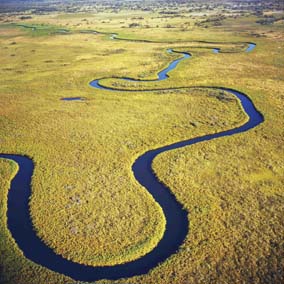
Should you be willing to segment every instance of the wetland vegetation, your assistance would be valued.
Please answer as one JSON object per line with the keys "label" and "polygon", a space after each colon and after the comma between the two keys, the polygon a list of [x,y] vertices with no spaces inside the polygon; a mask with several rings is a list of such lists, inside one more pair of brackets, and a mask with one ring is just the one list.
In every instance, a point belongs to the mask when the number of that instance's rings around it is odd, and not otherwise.
{"label": "wetland vegetation", "polygon": [[[283,232],[284,167],[283,158],[283,65],[284,28],[281,1],[195,1],[188,3],[182,1],[154,2],[127,1],[83,2],[70,4],[66,1],[26,1],[20,2],[2,1],[0,12],[0,40],[1,74],[0,95],[1,105],[0,152],[29,156],[35,163],[30,204],[30,212],[37,235],[58,254],[77,263],[98,266],[115,265],[138,259],[154,249],[164,234],[166,220],[158,203],[134,178],[131,167],[136,158],[146,151],[187,139],[234,128],[244,123],[247,117],[236,98],[225,91],[201,88],[211,86],[232,88],[247,94],[264,116],[266,122],[248,132],[163,153],[154,159],[153,168],[156,175],[173,193],[189,214],[189,232],[178,252],[146,274],[116,281],[101,281],[101,283],[273,283],[283,282],[284,253]],[[31,283],[79,283],[70,278],[42,267],[25,258],[7,228],[7,197],[11,180],[17,171],[17,164],[6,159],[0,159],[0,283],[10,284]],[[118,79],[124,77],[151,80],[157,79],[157,73],[181,55],[165,53],[168,48],[192,54],[192,58],[181,62],[167,80],[159,82],[132,82]],[[89,86],[89,82],[97,78],[107,78],[101,81],[102,85],[130,91],[117,92],[95,89]],[[248,42],[254,42],[258,45],[252,53],[244,53]],[[119,38],[129,40],[111,40],[111,33],[117,33]],[[221,50],[218,54],[212,53],[213,47]],[[66,102],[63,98],[76,100]]]}

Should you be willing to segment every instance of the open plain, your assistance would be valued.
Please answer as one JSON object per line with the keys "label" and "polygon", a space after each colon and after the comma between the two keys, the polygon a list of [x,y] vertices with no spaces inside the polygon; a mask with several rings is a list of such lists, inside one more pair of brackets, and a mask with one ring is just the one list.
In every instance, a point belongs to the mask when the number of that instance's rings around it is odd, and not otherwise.
{"label": "open plain", "polygon": [[[171,2],[118,1],[94,2],[82,1],[82,5],[65,1],[45,1],[40,5],[35,1],[20,4],[16,1],[0,4],[0,270],[0,284],[75,284],[88,282],[95,283],[164,284],[255,283],[279,284],[284,282],[284,114],[283,109],[284,93],[284,15],[282,2],[250,1],[225,1]],[[164,151],[155,156],[150,164],[155,177],[186,212],[186,225],[179,229],[184,236],[174,252],[149,270],[126,277],[105,274],[103,278],[93,275],[72,277],[71,273],[60,273],[55,263],[48,267],[28,256],[21,248],[21,241],[11,234],[13,223],[9,218],[18,207],[9,206],[8,200],[11,182],[19,170],[19,164],[1,154],[17,155],[29,158],[33,164],[27,214],[36,235],[46,247],[70,262],[91,267],[116,267],[142,259],[156,249],[165,234],[168,223],[164,209],[155,197],[136,177],[134,163],[145,153],[184,141],[237,129],[248,122],[250,118],[239,98],[230,89],[242,94],[252,103],[262,119],[252,128],[245,131]],[[168,67],[171,62],[181,59],[162,81],[157,74]],[[33,251],[33,243],[27,239],[29,250]],[[98,79],[99,86],[91,83]],[[255,48],[247,50],[253,42]]]}

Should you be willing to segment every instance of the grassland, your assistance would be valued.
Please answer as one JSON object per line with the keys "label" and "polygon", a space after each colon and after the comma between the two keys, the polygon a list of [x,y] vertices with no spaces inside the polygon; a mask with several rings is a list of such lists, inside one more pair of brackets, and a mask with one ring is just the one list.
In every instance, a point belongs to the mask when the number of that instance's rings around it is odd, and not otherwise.
{"label": "grassland", "polygon": [[[32,182],[31,214],[38,235],[58,253],[77,262],[94,265],[112,265],[138,258],[153,249],[163,234],[165,221],[159,206],[135,180],[131,172],[131,165],[138,156],[147,150],[185,139],[236,127],[247,120],[236,99],[221,100],[216,91],[197,89],[144,92],[112,92],[96,90],[87,85],[91,79],[116,76],[154,79],[156,73],[177,56],[165,53],[168,47],[193,53],[193,58],[182,62],[167,81],[156,83],[126,83],[117,79],[106,79],[103,83],[110,86],[139,89],[202,86],[221,86],[235,88],[248,94],[265,117],[265,124],[250,132],[169,152],[157,157],[154,162],[155,173],[174,193],[190,214],[190,232],[180,251],[147,275],[125,279],[125,283],[280,283],[283,279],[283,167],[283,70],[283,25],[264,26],[257,24],[255,16],[224,20],[223,26],[205,28],[193,25],[199,18],[190,18],[189,28],[184,31],[184,17],[162,18],[156,13],[136,11],[131,17],[142,17],[139,29],[127,27],[133,22],[126,10],[116,14],[104,12],[97,14],[58,14],[35,16],[24,21],[11,20],[19,24],[36,25],[41,28],[35,31],[18,27],[10,23],[0,24],[1,76],[0,95],[1,105],[0,152],[29,155],[35,161],[35,171]],[[76,283],[70,279],[34,264],[24,258],[6,228],[6,200],[10,181],[16,171],[16,164],[0,159],[1,184],[0,229],[0,283]],[[121,41],[112,41],[105,35],[79,33],[83,28],[118,33],[120,37],[161,41],[161,43],[148,43]],[[244,45],[224,43],[257,42],[257,49],[251,54],[241,53]],[[214,55],[207,47],[214,47],[237,52]],[[85,97],[84,102],[64,102],[61,97]],[[57,28],[72,28],[73,34],[55,34]],[[219,44],[193,43],[197,40],[223,42]],[[145,27],[149,22],[157,28]],[[166,28],[167,23],[176,28]],[[116,284],[122,281],[108,281]]]}

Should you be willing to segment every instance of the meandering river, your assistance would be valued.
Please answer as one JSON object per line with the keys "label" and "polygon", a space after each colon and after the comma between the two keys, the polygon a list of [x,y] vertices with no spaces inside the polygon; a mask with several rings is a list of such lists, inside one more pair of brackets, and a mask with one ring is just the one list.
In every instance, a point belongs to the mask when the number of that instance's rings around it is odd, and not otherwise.
{"label": "meandering river", "polygon": [[[161,153],[171,150],[222,137],[244,132],[259,125],[264,119],[262,115],[255,107],[252,101],[244,94],[236,90],[225,88],[218,88],[212,87],[210,88],[226,91],[238,98],[244,111],[249,117],[248,121],[241,126],[233,129],[220,132],[178,142],[155,149],[150,150],[138,157],[132,166],[132,170],[136,179],[154,198],[158,202],[162,209],[166,219],[166,229],[162,238],[156,247],[149,253],[136,260],[122,264],[112,266],[96,267],[81,264],[68,260],[57,254],[42,241],[37,235],[34,229],[29,211],[29,199],[31,195],[31,180],[34,168],[34,164],[32,160],[26,156],[9,154],[0,154],[0,158],[12,160],[18,164],[19,170],[12,181],[8,196],[8,212],[7,210],[8,227],[19,248],[23,253],[25,257],[34,262],[56,272],[64,274],[71,277],[76,280],[85,281],[93,281],[101,279],[118,279],[146,273],[160,263],[164,261],[173,254],[177,252],[189,231],[189,224],[187,211],[183,210],[183,205],[177,201],[175,197],[169,189],[157,179],[152,169],[152,162],[155,157]],[[171,49],[167,49],[168,53],[179,53],[183,56],[171,62],[168,67],[159,72],[157,80],[144,80],[147,81],[158,81],[165,80],[169,77],[168,73],[172,70],[177,67],[180,62],[191,57],[189,53],[175,51]],[[120,90],[104,86],[100,82],[100,78],[89,82],[92,87],[108,91],[130,91],[134,92],[137,90]],[[256,45],[249,42],[246,52],[252,51]],[[214,48],[213,53],[220,53],[220,48]],[[138,81],[132,78],[120,78],[123,80]],[[112,34],[110,39],[117,39],[117,34]],[[81,98],[64,98],[67,100],[78,100]],[[28,27],[34,30],[34,27]]]}

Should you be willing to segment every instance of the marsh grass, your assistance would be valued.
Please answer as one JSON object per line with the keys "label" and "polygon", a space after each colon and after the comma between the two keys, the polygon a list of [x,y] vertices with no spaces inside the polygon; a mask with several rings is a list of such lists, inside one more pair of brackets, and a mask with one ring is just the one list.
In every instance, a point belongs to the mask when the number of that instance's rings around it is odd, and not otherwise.
{"label": "marsh grass", "polygon": [[[195,27],[188,33],[166,28],[123,29],[117,25],[127,16],[122,12],[117,15],[102,13],[93,18],[93,23],[76,26],[83,19],[78,15],[41,15],[23,23],[30,25],[44,23],[35,31],[10,25],[0,25],[0,48],[1,152],[29,155],[35,161],[35,170],[32,182],[31,215],[38,235],[58,253],[77,262],[95,265],[112,265],[138,258],[153,249],[162,236],[165,224],[165,220],[159,206],[142,186],[136,182],[131,171],[131,165],[137,157],[147,150],[185,139],[236,127],[247,119],[235,97],[202,88],[131,93],[102,91],[91,88],[88,83],[95,78],[124,77],[155,79],[157,72],[178,56],[166,54],[166,48],[190,52],[194,57],[182,62],[166,82],[127,82],[117,79],[106,79],[101,82],[108,86],[143,90],[147,89],[204,86],[221,86],[234,88],[248,94],[266,118],[263,125],[249,132],[165,153],[156,158],[153,165],[156,174],[173,192],[190,213],[190,233],[178,253],[146,275],[125,280],[124,283],[231,283],[252,281],[256,283],[280,283],[283,269],[283,158],[283,101],[282,60],[283,39],[279,34],[280,27],[260,27],[252,17],[240,18],[238,23],[224,19],[227,31],[218,27],[206,29]],[[6,227],[6,201],[9,184],[17,165],[1,159],[1,239],[1,282],[6,283],[71,283],[69,279],[31,263],[22,256]],[[140,39],[158,40],[166,43],[147,43],[109,40],[109,36],[77,33],[62,35],[53,32],[58,28],[70,28],[74,31],[87,28],[119,33],[120,38]],[[253,53],[240,53],[245,47],[240,43],[254,40],[258,46]],[[64,102],[61,97],[85,97],[84,102]],[[156,15],[142,13],[145,22],[152,17],[161,24],[166,24]],[[266,37],[250,38],[253,31],[263,33]],[[169,24],[180,25],[185,19],[176,18]],[[212,47],[220,47],[224,53],[212,54]],[[216,44],[194,43],[195,40],[221,43]],[[107,17],[110,21],[102,23]]]}

